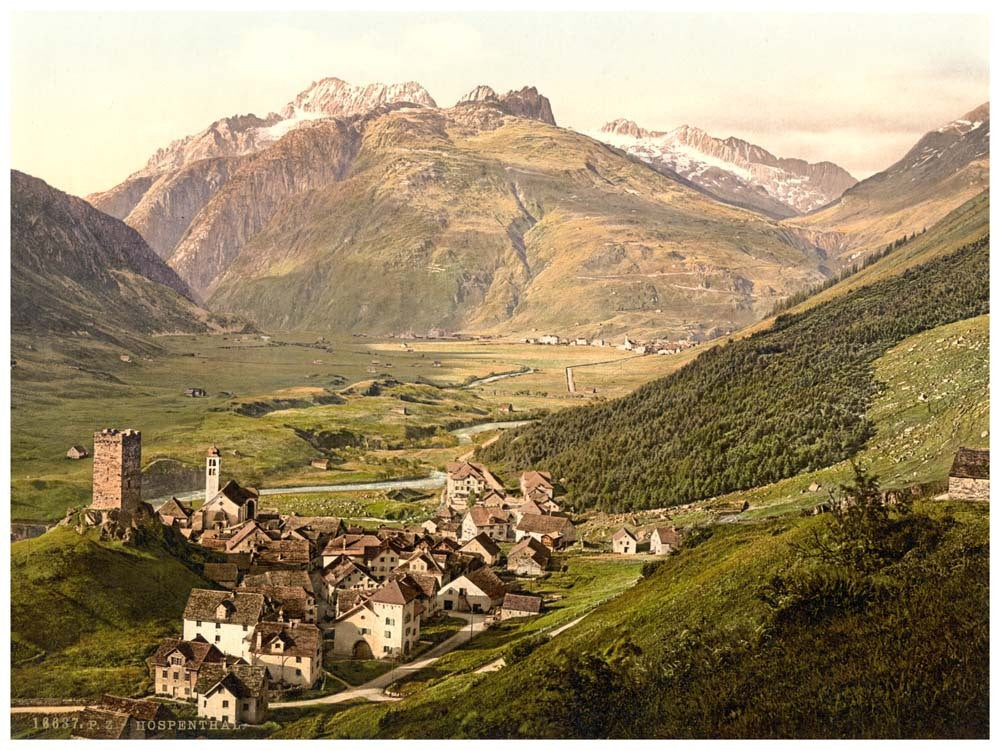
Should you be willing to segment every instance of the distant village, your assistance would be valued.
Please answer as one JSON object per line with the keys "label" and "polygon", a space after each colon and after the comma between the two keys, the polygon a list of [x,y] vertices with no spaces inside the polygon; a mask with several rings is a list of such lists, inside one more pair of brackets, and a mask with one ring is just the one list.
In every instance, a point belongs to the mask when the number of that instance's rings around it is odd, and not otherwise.
{"label": "distant village", "polygon": [[674,341],[659,339],[647,341],[641,341],[625,334],[620,343],[616,344],[611,339],[599,338],[588,339],[583,337],[565,338],[552,334],[547,334],[537,337],[528,337],[520,339],[521,343],[530,344],[549,345],[586,346],[601,348],[614,348],[621,351],[631,352],[638,355],[651,354],[668,355],[677,353],[696,346],[698,342],[689,339]]}
{"label": "distant village", "polygon": [[[517,493],[510,493],[485,465],[464,460],[449,463],[436,514],[418,527],[365,529],[336,517],[284,514],[260,506],[260,492],[230,479],[223,482],[222,452],[215,446],[206,453],[204,502],[199,504],[171,498],[156,508],[141,499],[141,432],[108,428],[94,435],[93,502],[79,515],[78,529],[99,528],[102,537],[131,541],[144,522],[155,518],[205,553],[202,576],[218,588],[191,590],[175,637],[165,639],[147,662],[154,695],[195,703],[198,718],[225,726],[263,723],[271,698],[314,688],[324,671],[324,658],[407,661],[421,649],[421,625],[446,617],[458,617],[485,628],[498,621],[539,615],[545,607],[541,597],[523,591],[523,582],[547,574],[556,553],[577,545],[576,528],[561,506],[551,474],[530,470],[521,475]],[[143,714],[162,716],[163,705],[151,700],[107,697],[113,705],[89,707],[96,733],[78,727],[81,737],[142,736]],[[641,546],[654,555],[670,554],[682,541],[676,528],[656,528],[647,541],[623,527],[609,540],[613,554],[636,554]]]}

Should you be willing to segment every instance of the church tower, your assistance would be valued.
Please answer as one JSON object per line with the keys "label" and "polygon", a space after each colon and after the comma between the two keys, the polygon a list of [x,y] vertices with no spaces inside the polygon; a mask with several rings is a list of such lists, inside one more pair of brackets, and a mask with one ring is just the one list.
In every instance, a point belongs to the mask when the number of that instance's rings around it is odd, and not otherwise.
{"label": "church tower", "polygon": [[221,455],[219,450],[215,445],[207,451],[206,464],[205,502],[209,502],[218,492],[220,487],[220,471]]}

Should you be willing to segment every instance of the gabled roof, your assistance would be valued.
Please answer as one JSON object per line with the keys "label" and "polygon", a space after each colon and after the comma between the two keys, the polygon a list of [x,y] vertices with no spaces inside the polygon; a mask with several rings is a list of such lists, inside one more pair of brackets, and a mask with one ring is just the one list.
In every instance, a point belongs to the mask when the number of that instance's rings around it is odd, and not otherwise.
{"label": "gabled roof", "polygon": [[257,586],[241,589],[262,594],[270,600],[271,607],[279,606],[283,616],[296,619],[301,619],[305,618],[310,607],[309,599],[314,599],[311,585],[308,590],[298,586]]}
{"label": "gabled roof", "polygon": [[416,573],[408,572],[404,574],[403,579],[409,585],[418,589],[421,594],[427,598],[431,598],[436,595],[440,587],[436,576],[428,573]]}
{"label": "gabled roof", "polygon": [[355,573],[359,573],[367,578],[371,578],[370,572],[363,567],[351,560],[346,558],[340,558],[329,565],[322,571],[322,577],[327,584],[336,588],[340,582]]}
{"label": "gabled roof", "polygon": [[634,541],[638,541],[636,535],[634,534],[626,528],[622,527],[613,535],[612,539],[616,541],[626,537]]}
{"label": "gabled roof", "polygon": [[492,525],[508,523],[507,515],[495,508],[482,506],[477,504],[471,507],[467,512],[473,523],[477,528]]}
{"label": "gabled roof", "polygon": [[541,609],[542,599],[538,596],[507,593],[503,599],[502,608],[506,610],[528,612],[538,614]]}
{"label": "gabled roof", "polygon": [[543,471],[537,471],[531,470],[523,473],[521,477],[521,486],[525,492],[540,486],[551,489],[553,486],[551,473]]}
{"label": "gabled roof", "polygon": [[237,698],[261,697],[265,692],[267,684],[267,667],[242,664],[227,666],[208,664],[200,671],[194,692],[199,695],[208,696],[220,689],[225,689]]}
{"label": "gabled roof", "polygon": [[[183,615],[183,619],[231,623],[243,625],[254,625],[262,618],[265,606],[265,597],[259,593],[237,590],[232,592],[201,589],[193,589],[190,593]],[[216,618],[219,605],[225,605],[227,612],[223,619]]]}
{"label": "gabled roof", "polygon": [[212,644],[200,638],[193,640],[184,640],[176,638],[167,638],[162,642],[150,660],[153,665],[167,665],[169,661],[169,656],[175,652],[179,652],[184,657],[186,668],[197,671],[203,663],[222,663],[225,657],[223,653]]}
{"label": "gabled roof", "polygon": [[543,565],[547,562],[551,555],[549,548],[531,536],[526,536],[512,547],[507,556],[509,561],[524,555],[531,557]]}
{"label": "gabled roof", "polygon": [[246,523],[231,537],[226,542],[226,546],[227,550],[232,550],[245,540],[254,535],[261,535],[269,540],[271,538],[262,527],[257,524],[255,520],[251,520]]}
{"label": "gabled roof", "polygon": [[496,557],[501,551],[499,546],[486,534],[481,532],[463,545],[460,549],[464,552],[474,551],[478,548],[491,557]]}
{"label": "gabled roof", "polygon": [[209,502],[210,503],[214,501],[221,496],[229,500],[237,506],[242,506],[249,500],[256,500],[260,496],[256,489],[250,487],[246,488],[241,487],[235,480],[229,480]]}
{"label": "gabled roof", "polygon": [[560,534],[565,533],[568,527],[572,527],[571,521],[567,518],[563,516],[541,515],[528,514],[523,516],[517,525],[515,529],[528,533],[551,534]]}
{"label": "gabled roof", "polygon": [[280,638],[284,644],[282,653],[292,656],[297,656],[305,658],[316,658],[322,638],[321,632],[317,626],[311,624],[301,623],[296,624],[273,622],[261,622],[255,627],[250,652],[263,654],[271,652],[271,645],[275,640]]}
{"label": "gabled roof", "polygon": [[657,527],[651,536],[657,536],[661,544],[678,545],[682,538],[675,528],[669,527]]}
{"label": "gabled roof", "polygon": [[270,541],[258,549],[255,563],[260,566],[281,564],[288,565],[305,565],[311,562],[312,556],[312,549],[311,544],[308,540],[292,539],[281,539]]}
{"label": "gabled roof", "polygon": [[375,535],[367,534],[349,534],[341,535],[330,540],[322,552],[323,556],[342,554],[354,556],[373,554],[383,546],[384,542]]}
{"label": "gabled roof", "polygon": [[482,567],[464,575],[465,579],[475,586],[492,599],[499,599],[505,594],[506,588],[502,582],[490,568],[486,567]]}
{"label": "gabled roof", "polygon": [[189,518],[193,512],[189,506],[180,502],[177,498],[172,497],[161,505],[157,512],[161,516],[167,516],[177,518]]}
{"label": "gabled roof", "polygon": [[955,478],[989,479],[989,450],[981,450],[964,447],[960,447],[956,453],[949,475]]}
{"label": "gabled roof", "polygon": [[293,586],[303,588],[310,592],[314,591],[312,580],[307,571],[299,570],[270,570],[246,576],[243,582],[243,587],[268,586]]}
{"label": "gabled roof", "polygon": [[149,699],[137,699],[108,695],[103,695],[100,703],[97,708],[124,714],[141,721],[150,721],[165,720],[173,717],[173,713],[163,704]]}
{"label": "gabled roof", "polygon": [[489,487],[501,494],[505,493],[502,483],[490,472],[488,468],[481,464],[467,461],[459,461],[455,462],[449,462],[446,466],[446,470],[450,477],[458,480],[473,477],[484,483]]}
{"label": "gabled roof", "polygon": [[372,596],[369,601],[379,603],[398,605],[405,605],[421,594],[420,589],[406,581],[404,576],[404,578],[386,581]]}
{"label": "gabled roof", "polygon": [[544,515],[544,512],[534,500],[529,498],[519,505],[515,509],[523,515]]}

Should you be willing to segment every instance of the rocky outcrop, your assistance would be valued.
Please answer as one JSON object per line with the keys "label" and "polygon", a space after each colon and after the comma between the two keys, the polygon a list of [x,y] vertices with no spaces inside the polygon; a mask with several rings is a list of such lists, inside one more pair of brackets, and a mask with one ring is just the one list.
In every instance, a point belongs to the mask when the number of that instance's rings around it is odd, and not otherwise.
{"label": "rocky outcrop", "polygon": [[537,120],[552,125],[556,125],[549,100],[538,92],[537,88],[526,86],[519,90],[512,90],[499,97],[491,87],[485,85],[479,85],[456,102],[456,108],[464,105],[485,103],[495,105],[503,112],[510,115]]}
{"label": "rocky outcrop", "polygon": [[282,117],[290,120],[303,113],[341,117],[364,114],[384,105],[400,103],[408,103],[425,107],[436,108],[437,104],[423,86],[415,82],[409,82],[389,85],[377,83],[357,87],[333,76],[316,82],[299,94],[281,110]]}
{"label": "rocky outcrop", "polygon": [[835,200],[857,182],[849,173],[831,162],[812,164],[800,159],[779,158],[761,147],[734,137],[719,139],[698,128],[685,125],[668,132],[650,131],[629,120],[619,119],[606,124],[596,136],[638,157],[656,168],[676,174],[724,201],[757,210],[776,218],[782,218],[812,211]]}

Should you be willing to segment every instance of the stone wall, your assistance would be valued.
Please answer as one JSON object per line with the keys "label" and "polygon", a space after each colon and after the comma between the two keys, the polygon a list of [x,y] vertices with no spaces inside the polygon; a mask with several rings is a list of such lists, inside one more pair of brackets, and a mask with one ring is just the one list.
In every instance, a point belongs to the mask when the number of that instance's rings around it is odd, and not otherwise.
{"label": "stone wall", "polygon": [[949,477],[949,484],[948,493],[951,499],[968,500],[989,500],[989,479],[980,479]]}

